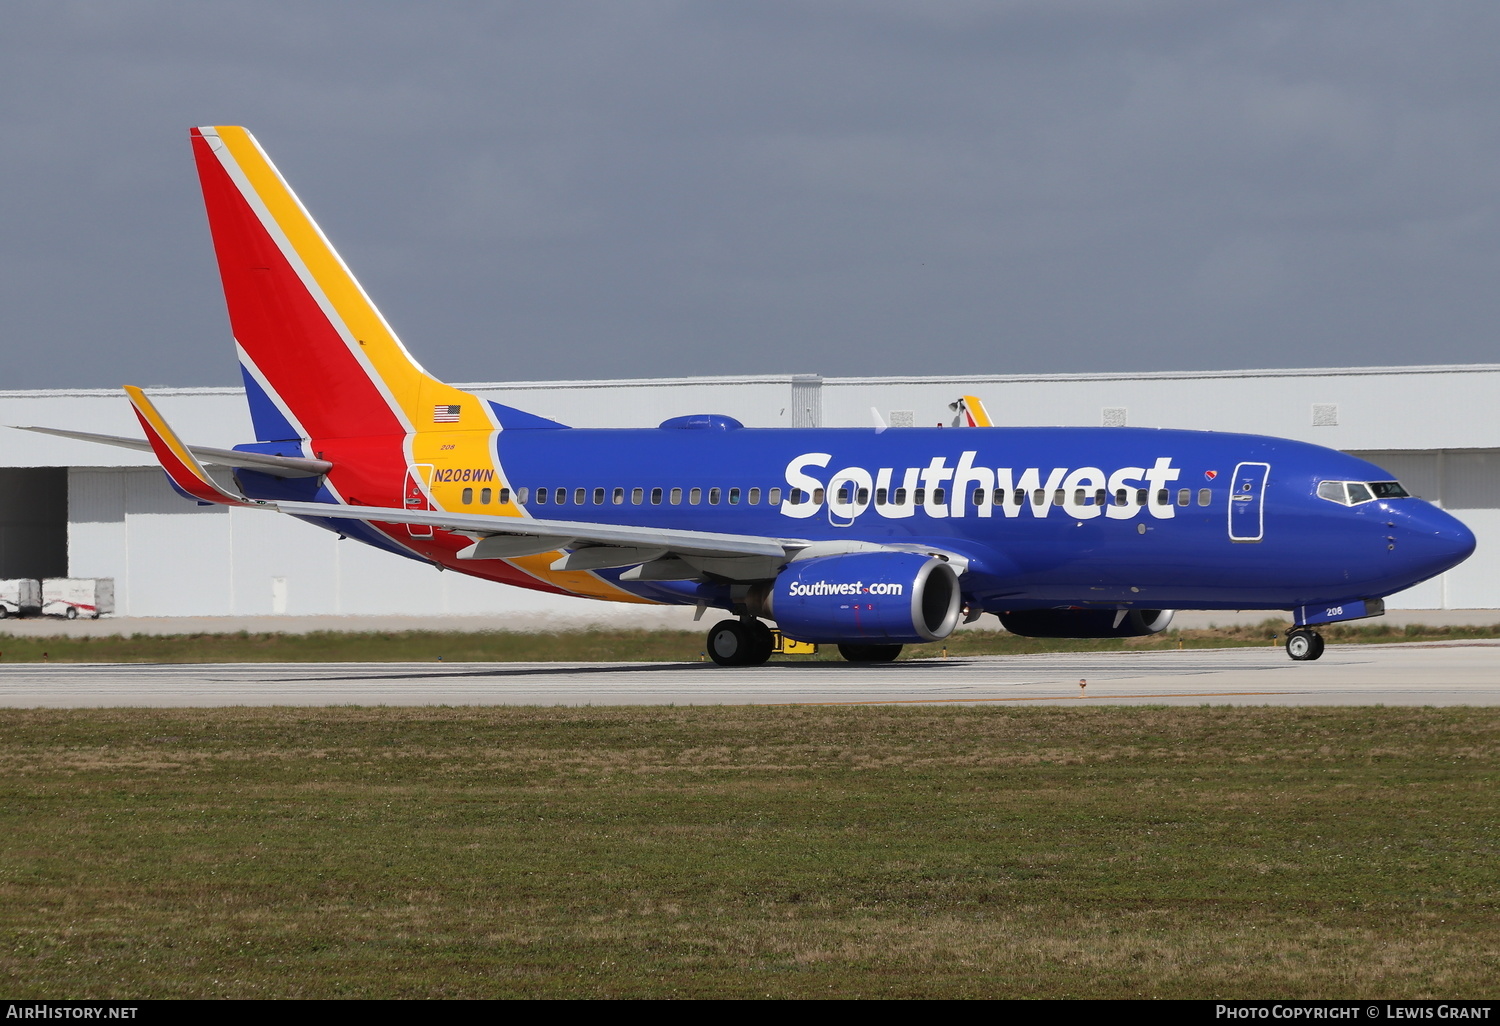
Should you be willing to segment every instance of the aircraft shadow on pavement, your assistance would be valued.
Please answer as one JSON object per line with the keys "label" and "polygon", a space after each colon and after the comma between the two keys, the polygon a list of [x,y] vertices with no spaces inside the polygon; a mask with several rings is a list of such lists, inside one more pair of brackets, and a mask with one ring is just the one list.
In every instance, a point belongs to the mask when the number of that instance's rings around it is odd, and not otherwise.
{"label": "aircraft shadow on pavement", "polygon": [[[521,677],[637,673],[674,673],[708,669],[712,664],[701,662],[682,663],[559,665],[540,667],[536,664],[514,669],[470,669],[428,672],[386,673],[372,672],[368,674],[263,678],[268,682],[313,682],[428,679],[447,680],[470,678]],[[784,663],[768,664],[762,667],[739,667],[722,669],[726,681],[733,680],[735,676],[766,669],[795,669],[814,672],[850,672],[859,670],[882,673],[903,669],[921,673],[967,665],[969,661],[958,659],[943,660],[911,660],[906,662],[853,664],[832,662]]]}

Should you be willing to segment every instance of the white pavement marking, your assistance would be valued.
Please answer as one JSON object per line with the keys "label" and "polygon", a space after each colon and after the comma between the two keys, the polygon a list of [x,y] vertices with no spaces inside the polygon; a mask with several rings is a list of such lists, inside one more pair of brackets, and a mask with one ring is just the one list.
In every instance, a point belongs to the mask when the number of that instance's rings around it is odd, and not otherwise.
{"label": "white pavement marking", "polygon": [[[779,662],[756,668],[724,668],[702,663],[457,663],[16,664],[0,667],[0,707],[154,707],[384,705],[396,706],[483,705],[950,704],[1031,703],[1059,704],[1500,705],[1500,644],[1460,643],[1449,645],[1330,646],[1321,661],[1294,664],[1281,649],[1268,648],[984,657],[857,666],[843,663]],[[1088,680],[1087,697],[1080,695],[1079,678]]]}

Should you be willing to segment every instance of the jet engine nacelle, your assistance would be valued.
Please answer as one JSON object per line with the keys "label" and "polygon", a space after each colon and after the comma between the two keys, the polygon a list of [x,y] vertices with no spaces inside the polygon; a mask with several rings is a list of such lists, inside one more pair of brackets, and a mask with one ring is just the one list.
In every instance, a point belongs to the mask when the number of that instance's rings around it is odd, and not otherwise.
{"label": "jet engine nacelle", "polygon": [[787,635],[805,641],[828,643],[918,643],[945,639],[957,625],[961,603],[958,576],[944,560],[930,555],[898,552],[861,552],[811,558],[792,562],[775,580],[763,609]]}
{"label": "jet engine nacelle", "polygon": [[1114,638],[1147,636],[1167,629],[1173,617],[1173,610],[1134,610],[1055,609],[1005,612],[997,615],[1007,631],[1020,636],[1052,638]]}

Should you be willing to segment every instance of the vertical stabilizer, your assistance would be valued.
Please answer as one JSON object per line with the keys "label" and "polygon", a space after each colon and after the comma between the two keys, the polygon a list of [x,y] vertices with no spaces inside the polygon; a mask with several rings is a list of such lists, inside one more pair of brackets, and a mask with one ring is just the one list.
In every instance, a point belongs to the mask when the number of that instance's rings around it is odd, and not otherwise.
{"label": "vertical stabilizer", "polygon": [[403,435],[432,426],[436,410],[474,399],[431,378],[413,359],[251,134],[239,126],[193,128],[192,141],[233,332],[238,346],[257,436],[262,439]]}

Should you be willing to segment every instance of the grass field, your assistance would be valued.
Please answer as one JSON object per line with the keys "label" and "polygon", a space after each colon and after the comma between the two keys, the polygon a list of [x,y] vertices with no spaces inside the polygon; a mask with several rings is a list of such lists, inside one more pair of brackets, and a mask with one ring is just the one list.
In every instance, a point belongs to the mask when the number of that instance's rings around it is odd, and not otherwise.
{"label": "grass field", "polygon": [[0,980],[9,998],[223,996],[832,996],[1493,997],[1500,993],[1500,711],[1486,709],[1268,708],[916,709],[912,708],[270,709],[0,711]]}
{"label": "grass field", "polygon": [[[433,661],[692,661],[703,655],[704,635],[698,631],[594,630],[551,634],[529,634],[506,632],[316,632],[304,634],[256,633],[82,637],[0,635],[0,662],[194,662]],[[907,647],[902,658],[1024,653],[1271,646],[1291,623],[1270,619],[1259,625],[1169,632],[1149,637],[1121,640],[1030,639],[998,631],[960,631],[941,643]],[[1334,643],[1379,643],[1500,637],[1500,626],[1395,626],[1377,621],[1323,627],[1324,638]],[[824,645],[817,656],[792,656],[787,659],[839,659],[836,648]]]}

